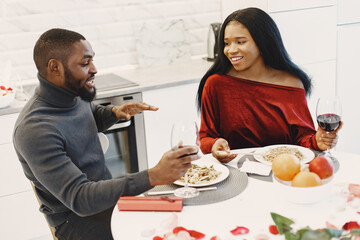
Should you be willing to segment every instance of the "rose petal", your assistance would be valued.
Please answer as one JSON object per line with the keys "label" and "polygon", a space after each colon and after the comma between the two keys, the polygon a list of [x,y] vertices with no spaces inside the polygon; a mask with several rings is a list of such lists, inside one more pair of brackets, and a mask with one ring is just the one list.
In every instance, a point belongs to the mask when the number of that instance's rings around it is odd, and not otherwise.
{"label": "rose petal", "polygon": [[276,226],[277,225],[270,225],[269,228],[269,232],[274,235],[280,234],[279,233],[279,232]]}
{"label": "rose petal", "polygon": [[259,234],[255,236],[255,240],[269,240],[270,239],[268,235],[264,234]]}
{"label": "rose petal", "polygon": [[188,230],[183,227],[177,226],[179,227],[175,227],[173,230],[173,234],[174,232],[175,234],[181,231],[186,231]]}
{"label": "rose petal", "polygon": [[353,221],[348,221],[350,222],[345,223],[342,228],[342,229],[347,230],[357,229],[360,228],[360,226],[357,222]]}
{"label": "rose petal", "polygon": [[188,230],[189,233],[191,237],[194,237],[196,239],[201,239],[205,237],[205,234],[202,233],[194,230]]}
{"label": "rose petal", "polygon": [[159,236],[156,236],[152,239],[155,240],[162,240],[165,239]]}
{"label": "rose petal", "polygon": [[218,236],[214,236],[209,239],[211,240],[221,240]]}
{"label": "rose petal", "polygon": [[338,229],[336,226],[327,221],[326,222],[326,228],[334,229]]}
{"label": "rose petal", "polygon": [[173,213],[172,213],[170,217],[167,218],[160,223],[160,226],[166,230],[167,231],[171,231],[171,229],[174,229],[178,224],[178,218],[177,214]]}
{"label": "rose petal", "polygon": [[144,237],[149,237],[155,234],[156,233],[156,229],[154,228],[152,229],[146,229],[141,232],[141,236]]}
{"label": "rose petal", "polygon": [[233,235],[238,235],[247,234],[249,231],[249,229],[245,227],[240,226],[239,228],[239,226],[234,229],[230,231]]}
{"label": "rose petal", "polygon": [[175,239],[184,240],[190,240],[192,239],[189,233],[189,232],[186,231],[186,230],[182,230],[177,233],[177,238]]}
{"label": "rose petal", "polygon": [[348,189],[350,193],[357,197],[360,197],[360,185],[358,184],[349,184]]}

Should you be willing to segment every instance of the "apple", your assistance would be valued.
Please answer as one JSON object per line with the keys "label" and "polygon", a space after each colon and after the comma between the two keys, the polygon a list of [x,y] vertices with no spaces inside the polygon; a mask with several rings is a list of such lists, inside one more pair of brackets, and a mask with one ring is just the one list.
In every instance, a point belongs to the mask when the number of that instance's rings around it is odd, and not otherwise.
{"label": "apple", "polygon": [[325,157],[323,156],[318,156],[311,160],[309,164],[309,171],[312,172],[316,173],[320,178],[320,179],[324,179],[332,176],[333,174],[333,170],[334,168],[332,162]]}

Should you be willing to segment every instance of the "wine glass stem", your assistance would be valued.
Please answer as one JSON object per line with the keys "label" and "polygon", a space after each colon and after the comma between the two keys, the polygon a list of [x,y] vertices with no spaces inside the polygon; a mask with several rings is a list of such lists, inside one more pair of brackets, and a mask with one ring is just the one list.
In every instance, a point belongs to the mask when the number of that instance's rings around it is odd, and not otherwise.
{"label": "wine glass stem", "polygon": [[185,186],[183,187],[188,188],[188,175],[186,171],[184,178],[185,180]]}

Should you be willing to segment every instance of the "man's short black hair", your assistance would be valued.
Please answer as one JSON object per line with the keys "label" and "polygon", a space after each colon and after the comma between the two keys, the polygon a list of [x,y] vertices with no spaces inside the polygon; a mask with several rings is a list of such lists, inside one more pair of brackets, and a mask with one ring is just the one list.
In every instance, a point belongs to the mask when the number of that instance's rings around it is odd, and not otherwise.
{"label": "man's short black hair", "polygon": [[55,59],[59,60],[66,65],[72,49],[73,44],[81,40],[86,40],[84,36],[76,32],[64,29],[55,28],[47,31],[43,33],[37,41],[34,47],[33,58],[36,66],[40,75],[46,77],[46,70],[48,63],[50,59]]}

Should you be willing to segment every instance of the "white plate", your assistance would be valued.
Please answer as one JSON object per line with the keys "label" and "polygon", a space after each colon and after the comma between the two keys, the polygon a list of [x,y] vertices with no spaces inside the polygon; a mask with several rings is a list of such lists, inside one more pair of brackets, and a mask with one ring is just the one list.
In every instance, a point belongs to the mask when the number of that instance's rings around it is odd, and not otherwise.
{"label": "white plate", "polygon": [[[212,165],[213,165],[214,169],[222,173],[217,177],[217,178],[212,181],[200,184],[193,184],[189,183],[188,186],[191,187],[201,187],[213,185],[218,183],[224,180],[228,177],[229,173],[229,169],[225,166],[219,163],[215,163],[210,161],[197,160],[199,161],[194,161],[193,163],[202,167],[204,166],[209,167]],[[185,183],[178,180],[173,183],[177,185],[184,186],[185,184]]]}
{"label": "white plate", "polygon": [[303,154],[304,158],[300,161],[302,165],[303,164],[310,162],[315,156],[315,154],[309,149],[301,146],[295,145],[272,145],[262,148],[259,149],[255,152],[260,154],[258,155],[254,155],[254,158],[258,161],[265,164],[270,165],[272,165],[272,162],[267,161],[263,158],[262,154],[268,153],[267,152],[272,149],[283,146],[290,148],[294,148],[296,149]]}

